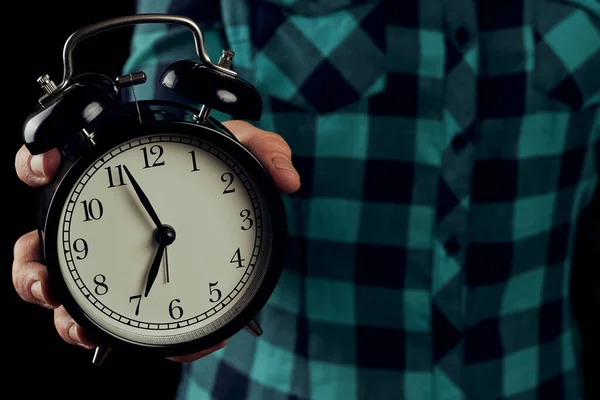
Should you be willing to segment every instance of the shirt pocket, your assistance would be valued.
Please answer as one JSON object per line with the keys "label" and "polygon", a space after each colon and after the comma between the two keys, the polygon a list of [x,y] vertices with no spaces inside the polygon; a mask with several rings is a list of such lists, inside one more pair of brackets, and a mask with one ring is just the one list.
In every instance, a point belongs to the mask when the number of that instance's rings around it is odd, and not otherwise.
{"label": "shirt pocket", "polygon": [[[552,223],[551,228],[573,224],[590,200],[598,174],[597,169],[597,148],[600,138],[600,8],[591,9],[592,2],[585,0],[534,0],[530,15],[531,51],[530,55],[532,62],[528,77],[529,84],[527,110],[513,131],[517,133],[512,151],[517,150],[513,157],[518,158],[518,167],[514,175],[517,179],[517,194],[533,204],[538,204]],[[536,221],[525,211],[521,220],[528,227],[537,226],[541,232],[544,220]],[[556,254],[566,255],[566,248],[556,245]],[[558,262],[565,257],[559,257],[552,262]]]}
{"label": "shirt pocket", "polygon": [[251,81],[263,95],[303,110],[321,113],[332,112],[357,101],[368,98],[383,91],[386,83],[385,14],[379,1],[369,1],[297,2],[294,7],[285,6],[281,0],[250,1],[247,13],[248,34],[251,44],[248,61],[248,75]]}
{"label": "shirt pocket", "polygon": [[600,5],[593,0],[535,0],[531,23],[534,54],[531,81],[532,95],[529,100],[532,109],[578,111],[600,106]]}

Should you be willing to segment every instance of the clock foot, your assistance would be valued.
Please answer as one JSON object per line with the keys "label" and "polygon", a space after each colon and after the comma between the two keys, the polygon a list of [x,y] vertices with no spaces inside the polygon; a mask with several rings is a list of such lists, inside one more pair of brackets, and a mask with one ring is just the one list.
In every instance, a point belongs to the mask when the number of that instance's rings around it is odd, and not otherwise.
{"label": "clock foot", "polygon": [[254,336],[261,336],[263,332],[262,328],[260,326],[256,320],[257,319],[253,319],[246,325],[246,329],[251,332]]}
{"label": "clock foot", "polygon": [[97,346],[95,350],[92,362],[95,365],[101,365],[104,361],[109,353],[111,349],[109,346]]}

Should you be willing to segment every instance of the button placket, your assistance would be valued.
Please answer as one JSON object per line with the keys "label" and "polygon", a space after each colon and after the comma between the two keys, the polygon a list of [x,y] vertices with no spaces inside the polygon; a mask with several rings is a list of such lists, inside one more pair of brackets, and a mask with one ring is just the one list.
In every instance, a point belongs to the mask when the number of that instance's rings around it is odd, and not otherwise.
{"label": "button placket", "polygon": [[[445,142],[447,146],[442,156],[438,197],[436,234],[438,238],[437,259],[433,272],[435,281],[441,284],[436,286],[436,290],[432,297],[433,314],[434,364],[448,379],[436,380],[437,395],[441,396],[447,389],[465,393],[461,384],[463,371],[463,337],[465,316],[464,303],[465,290],[464,267],[467,242],[467,227],[470,204],[470,183],[475,156],[473,144],[469,139],[477,118],[477,97],[478,67],[475,62],[478,49],[477,14],[475,3],[470,0],[446,0],[445,5],[445,16],[446,52],[447,58],[444,114],[445,118]],[[447,388],[452,383],[453,389]]]}

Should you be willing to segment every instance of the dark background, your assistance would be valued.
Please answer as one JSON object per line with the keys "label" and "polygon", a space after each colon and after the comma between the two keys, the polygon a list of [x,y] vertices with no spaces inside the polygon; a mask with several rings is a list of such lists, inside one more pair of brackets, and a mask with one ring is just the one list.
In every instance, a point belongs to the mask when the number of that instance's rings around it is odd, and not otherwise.
{"label": "dark background", "polygon": [[[149,396],[153,398],[168,399],[174,396],[179,377],[180,365],[163,359],[132,359],[116,353],[111,354],[103,366],[97,368],[91,364],[92,352],[66,344],[55,331],[52,311],[23,302],[16,293],[12,284],[11,271],[13,245],[21,235],[36,228],[37,201],[34,190],[19,181],[14,171],[14,155],[22,144],[20,135],[23,122],[42,93],[35,79],[48,72],[56,83],[62,81],[62,49],[65,41],[72,32],[86,25],[116,16],[134,14],[134,5],[132,0],[104,0],[99,2],[83,2],[55,1],[47,4],[22,1],[11,4],[12,10],[4,15],[2,42],[3,99],[4,123],[0,172],[3,184],[2,188],[5,230],[1,237],[0,262],[2,274],[0,281],[1,304],[4,311],[2,326],[2,339],[8,349],[2,352],[2,363],[5,370],[3,392],[13,389],[23,398],[34,398],[40,395],[65,399],[86,398],[125,398]],[[585,327],[583,360],[585,361],[589,398],[599,398],[590,394],[597,391],[598,351],[600,303],[599,283],[600,235],[597,222],[600,218],[600,196],[596,193],[594,207],[582,221],[582,234],[576,246],[592,251],[577,252],[575,271],[586,271],[575,276],[573,281],[576,313]],[[87,71],[101,72],[111,77],[118,77],[128,52],[131,28],[122,28],[83,40],[74,51],[75,74]]]}
{"label": "dark background", "polygon": [[[1,166],[3,202],[5,230],[1,237],[0,261],[2,266],[1,287],[3,312],[2,325],[2,338],[6,348],[2,353],[3,379],[2,397],[9,392],[16,392],[18,398],[55,397],[63,399],[88,398],[120,398],[145,397],[167,399],[174,397],[179,375],[179,364],[162,359],[131,359],[113,352],[100,368],[91,364],[93,352],[66,344],[55,331],[52,311],[22,301],[12,286],[12,259],[14,242],[23,234],[36,228],[37,192],[17,179],[14,167],[14,156],[22,143],[20,134],[23,122],[42,93],[36,79],[47,72],[57,84],[62,80],[62,51],[64,43],[70,34],[83,26],[109,18],[134,13],[134,2],[126,0],[96,1],[10,2],[10,14],[5,6],[2,42],[3,85],[2,104],[5,125],[2,129]],[[89,71],[100,72],[112,77],[118,76],[127,55],[132,29],[128,27],[106,32],[86,39],[77,45],[74,52],[74,74]]]}

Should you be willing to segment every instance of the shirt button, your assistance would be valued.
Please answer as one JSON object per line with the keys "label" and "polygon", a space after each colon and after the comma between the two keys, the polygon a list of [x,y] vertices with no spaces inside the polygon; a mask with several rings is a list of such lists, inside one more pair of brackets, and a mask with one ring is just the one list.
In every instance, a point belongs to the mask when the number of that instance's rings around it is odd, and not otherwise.
{"label": "shirt button", "polygon": [[454,255],[459,251],[460,247],[459,243],[455,237],[451,237],[451,238],[447,240],[444,244],[444,246],[449,255]]}
{"label": "shirt button", "polygon": [[464,135],[460,134],[455,136],[452,140],[451,145],[454,150],[460,150],[467,146],[467,140]]}
{"label": "shirt button", "polygon": [[456,40],[459,45],[462,46],[466,45],[469,40],[470,36],[470,35],[467,29],[463,27],[461,27],[456,30],[455,35]]}

